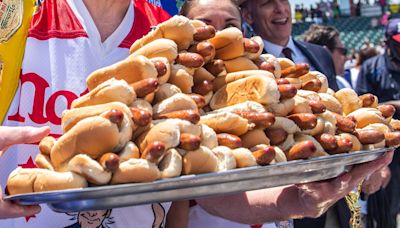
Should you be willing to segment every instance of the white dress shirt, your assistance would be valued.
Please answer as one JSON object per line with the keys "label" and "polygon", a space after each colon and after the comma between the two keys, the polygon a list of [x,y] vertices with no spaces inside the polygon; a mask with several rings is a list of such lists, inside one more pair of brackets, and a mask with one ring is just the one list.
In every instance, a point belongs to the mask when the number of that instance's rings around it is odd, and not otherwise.
{"label": "white dress shirt", "polygon": [[[293,40],[291,36],[288,43],[286,47],[290,48],[292,52],[292,56],[293,62],[298,63],[308,63],[310,66],[310,70],[315,70],[315,69],[310,63],[306,56],[304,56],[300,49],[295,45]],[[274,55],[272,56],[281,57],[285,57],[282,51],[285,47],[286,46],[281,46],[270,42],[264,39],[263,38],[264,46],[264,50],[268,53]]]}

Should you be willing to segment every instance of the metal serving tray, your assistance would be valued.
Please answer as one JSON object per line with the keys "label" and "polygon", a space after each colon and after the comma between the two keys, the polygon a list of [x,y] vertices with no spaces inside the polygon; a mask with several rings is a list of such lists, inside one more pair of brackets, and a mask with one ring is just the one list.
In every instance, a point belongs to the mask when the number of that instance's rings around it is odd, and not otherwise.
{"label": "metal serving tray", "polygon": [[4,200],[14,201],[24,205],[42,204],[47,203],[54,211],[61,212],[69,212],[106,209],[159,202],[198,198],[210,196],[279,186],[300,183],[305,183],[333,178],[346,171],[351,165],[368,162],[376,159],[391,149],[386,148],[376,150],[355,152],[347,154],[342,154],[320,157],[307,160],[298,160],[261,167],[255,167],[243,168],[214,173],[194,175],[189,175],[147,183],[114,185],[87,188],[36,193],[15,195],[5,197]]}

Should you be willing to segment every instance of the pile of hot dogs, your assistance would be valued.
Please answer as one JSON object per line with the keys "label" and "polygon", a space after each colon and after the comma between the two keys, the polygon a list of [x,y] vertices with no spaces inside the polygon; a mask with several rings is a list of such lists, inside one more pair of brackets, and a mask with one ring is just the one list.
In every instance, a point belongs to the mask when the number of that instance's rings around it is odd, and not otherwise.
{"label": "pile of hot dogs", "polygon": [[345,89],[335,92],[329,89],[326,75],[310,70],[307,64],[295,64],[289,60],[262,53],[263,43],[259,36],[247,40],[237,28],[230,28],[217,32],[212,26],[180,16],[176,16],[159,25],[155,29],[132,45],[129,57],[112,65],[93,72],[87,79],[89,93],[74,101],[70,109],[63,112],[62,119],[63,135],[57,139],[47,137],[39,144],[40,154],[35,158],[36,169],[18,168],[10,174],[7,185],[9,194],[17,194],[112,184],[146,182],[183,175],[222,171],[237,168],[269,164],[332,154],[396,146],[400,145],[400,121],[392,119],[395,109],[389,105],[378,105],[378,98],[370,93],[359,97],[353,90]]}

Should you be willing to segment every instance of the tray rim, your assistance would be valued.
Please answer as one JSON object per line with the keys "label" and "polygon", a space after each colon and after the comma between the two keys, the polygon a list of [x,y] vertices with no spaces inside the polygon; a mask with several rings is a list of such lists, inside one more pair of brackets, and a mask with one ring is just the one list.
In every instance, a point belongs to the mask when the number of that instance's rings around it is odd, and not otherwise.
{"label": "tray rim", "polygon": [[[242,175],[260,172],[281,167],[288,167],[293,169],[293,171],[288,173],[296,172],[295,168],[315,163],[321,163],[331,161],[344,163],[340,165],[346,166],[355,164],[364,163],[363,161],[353,162],[352,160],[368,156],[378,156],[369,161],[377,159],[385,153],[394,149],[393,147],[370,150],[366,150],[348,153],[317,157],[305,160],[296,160],[265,166],[259,166],[240,168],[218,172],[193,175],[187,175],[145,183],[132,183],[113,185],[72,189],[59,190],[43,192],[39,192],[23,194],[9,195],[4,197],[3,200],[10,201],[16,201],[27,204],[25,205],[58,202],[63,199],[71,199],[76,202],[77,194],[84,195],[88,195],[100,191],[105,192],[118,190],[121,191],[137,187],[138,188],[142,187],[144,190],[133,192],[132,195],[147,192],[157,186],[162,186],[157,190],[162,190],[181,189],[174,186],[167,186],[182,183],[190,183],[183,188],[201,186],[201,182],[207,181],[207,179],[212,179],[238,175]],[[233,182],[241,180],[258,179],[253,177],[242,177],[228,182]],[[41,197],[49,199],[45,201],[41,200],[33,200]],[[190,184],[191,181],[200,182],[196,184]],[[327,163],[330,165],[334,165],[336,163]],[[117,196],[126,194],[114,194]],[[93,199],[100,198],[100,196],[92,198]],[[209,184],[219,184],[214,182]],[[150,190],[145,190],[147,186]],[[106,197],[108,195],[104,193]]]}

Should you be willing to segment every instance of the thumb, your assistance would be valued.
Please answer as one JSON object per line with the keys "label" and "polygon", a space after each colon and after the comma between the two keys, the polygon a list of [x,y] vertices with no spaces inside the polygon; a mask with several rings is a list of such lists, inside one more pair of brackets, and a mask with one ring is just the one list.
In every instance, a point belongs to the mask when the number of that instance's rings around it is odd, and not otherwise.
{"label": "thumb", "polygon": [[35,127],[26,127],[28,126],[20,127],[9,127],[1,126],[0,129],[0,150],[4,150],[6,148],[15,144],[22,144],[38,142],[39,141],[50,133],[50,128],[46,126],[46,127],[37,128]]}

